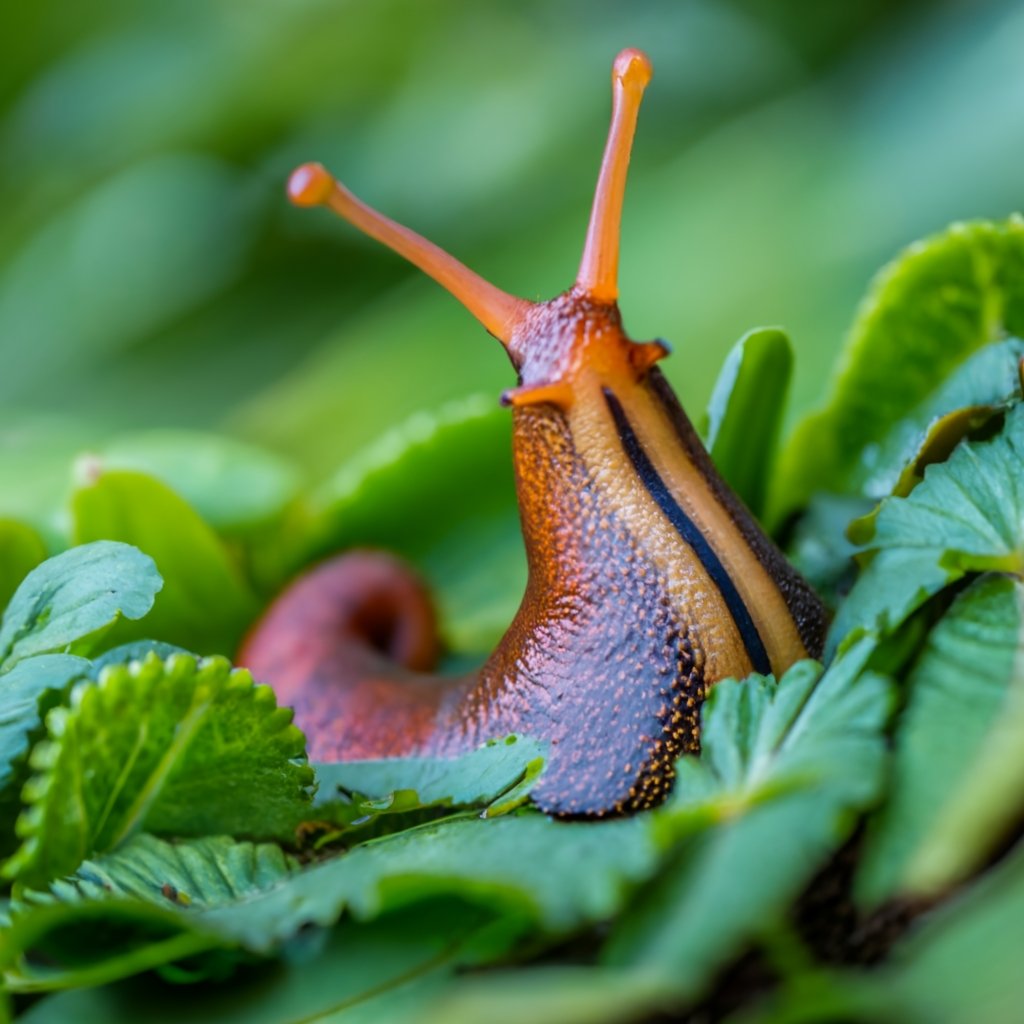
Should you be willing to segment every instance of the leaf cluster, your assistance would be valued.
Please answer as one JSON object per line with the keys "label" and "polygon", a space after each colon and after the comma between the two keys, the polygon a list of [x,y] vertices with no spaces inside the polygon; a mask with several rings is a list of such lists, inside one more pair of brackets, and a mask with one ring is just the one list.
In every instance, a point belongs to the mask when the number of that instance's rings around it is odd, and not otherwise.
{"label": "leaf cluster", "polygon": [[[1024,884],[1019,838],[1023,793],[1024,424],[1019,363],[1024,352],[1024,224],[964,224],[912,248],[881,275],[855,324],[831,399],[779,444],[793,352],[777,328],[747,333],[728,358],[706,416],[706,441],[724,475],[829,599],[835,612],[824,665],[802,661],[781,677],[720,681],[702,708],[702,753],[679,760],[673,794],[657,810],[613,821],[549,820],[528,803],[548,751],[529,737],[498,737],[464,758],[310,765],[290,711],[227,658],[268,592],[297,567],[337,547],[372,544],[395,548],[443,585],[438,603],[454,661],[486,649],[515,609],[524,573],[500,414],[471,398],[398,426],[311,490],[286,465],[247,447],[169,436],[88,459],[70,499],[66,530],[44,541],[22,522],[1,531],[10,600],[0,624],[0,852],[6,888],[0,962],[10,1011],[28,1022],[211,1021],[631,1021],[692,1012],[773,1019],[961,1020],[981,1001],[991,1020],[1013,1020],[1021,983],[997,951],[1018,948]],[[399,511],[412,505],[427,512],[421,530]],[[451,491],[472,495],[453,511]],[[842,965],[879,960],[871,971]]]}

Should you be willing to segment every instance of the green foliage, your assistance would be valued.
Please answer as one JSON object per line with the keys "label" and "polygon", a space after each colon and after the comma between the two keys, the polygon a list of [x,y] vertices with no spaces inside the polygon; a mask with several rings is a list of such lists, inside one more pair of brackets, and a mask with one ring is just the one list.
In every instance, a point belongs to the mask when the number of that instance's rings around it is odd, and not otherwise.
{"label": "green foliage", "polygon": [[[221,836],[170,844],[145,833],[128,840],[121,849],[98,860],[82,862],[74,876],[54,884],[48,892],[28,892],[14,906],[6,948],[8,985],[19,991],[45,990],[95,982],[100,971],[105,982],[183,957],[232,945],[215,934],[204,930],[195,918],[204,910],[239,901],[286,876],[295,866],[277,845],[240,842]],[[84,929],[116,920],[117,924],[101,942],[84,948],[77,937]],[[42,966],[18,955],[21,950],[47,951],[48,964]]]}
{"label": "green foliage", "polygon": [[823,411],[803,421],[784,451],[774,489],[776,514],[797,507],[816,490],[845,491],[857,488],[872,470],[873,447],[884,443],[894,429],[903,434],[906,411],[928,401],[959,365],[973,353],[1008,334],[1024,338],[1024,221],[1017,216],[1001,224],[983,222],[955,225],[945,233],[913,246],[881,273],[860,312],[846,346],[831,400]]}
{"label": "green foliage", "polygon": [[179,654],[163,662],[153,654],[146,661],[105,668],[97,682],[83,682],[72,692],[68,706],[54,709],[47,717],[47,739],[35,748],[30,763],[36,773],[25,789],[26,808],[16,826],[23,845],[5,866],[5,875],[35,886],[70,871],[86,857],[112,849],[142,829],[157,834],[191,836],[220,832],[253,838],[288,837],[307,809],[312,772],[304,763],[304,738],[291,723],[291,710],[278,708],[270,687],[256,687],[248,674],[217,658],[201,662]]}
{"label": "green foliage", "polygon": [[718,470],[751,511],[758,515],[762,513],[774,462],[793,362],[793,351],[788,336],[778,328],[761,328],[749,332],[740,339],[727,356],[709,401],[706,444]]}
{"label": "green foliage", "polygon": [[[488,650],[512,616],[526,579],[508,456],[509,417],[493,399],[512,380],[499,352],[427,283],[406,283],[404,267],[318,217],[279,212],[279,183],[293,161],[321,155],[370,200],[427,231],[520,295],[551,294],[568,281],[585,209],[568,201],[562,159],[590,158],[607,98],[588,86],[622,32],[652,49],[669,93],[645,111],[641,137],[700,141],[689,152],[637,150],[621,290],[633,335],[683,338],[667,368],[692,409],[714,376],[716,339],[736,337],[751,310],[784,311],[800,355],[799,400],[818,392],[828,351],[861,275],[908,232],[984,200],[995,210],[1019,193],[1016,89],[1024,18],[959,15],[897,48],[910,117],[892,122],[891,81],[856,41],[885,37],[883,4],[806,19],[782,7],[755,17],[741,5],[667,5],[597,19],[547,13],[543,40],[525,32],[534,4],[472,22],[493,45],[466,47],[465,12],[385,0],[381,8],[254,10],[244,34],[225,31],[221,2],[170,9],[159,27],[126,5],[25,9],[0,78],[14,160],[0,174],[12,214],[0,229],[0,336],[9,339],[0,384],[0,605],[13,596],[0,629],[0,846],[14,885],[0,907],[4,997],[24,1021],[358,1022],[604,1021],[721,1013],[698,1003],[746,953],[768,958],[781,983],[780,1019],[1016,1020],[1019,1015],[1021,718],[1020,356],[1024,353],[1024,230],[1020,221],[960,226],[915,247],[886,272],[863,307],[827,408],[802,423],[774,467],[791,351],[781,331],[753,331],[729,356],[711,400],[709,445],[722,471],[754,510],[784,527],[792,553],[838,611],[826,665],[717,685],[703,711],[703,754],[682,760],[667,804],[621,821],[556,823],[527,805],[545,751],[527,736],[458,758],[316,766],[315,781],[287,711],[223,660],[198,661],[189,652],[231,654],[264,600],[309,560],[350,545],[384,545],[411,559],[436,589],[449,653],[459,666]],[[820,919],[837,918],[848,942],[871,932],[876,901],[923,895],[938,907],[874,972],[822,968],[833,953],[806,924],[805,890]],[[859,129],[815,89],[815,69],[849,48],[858,68]],[[883,226],[863,224],[886,187],[901,195]],[[440,109],[454,172],[431,166]],[[508,120],[524,80],[534,99],[529,127]],[[845,880],[852,859],[864,904],[855,923]],[[219,434],[223,425],[271,444],[271,454]],[[943,165],[942,188],[903,188]],[[135,431],[152,423],[201,424],[209,430]],[[722,73],[722,53],[743,65],[742,81]],[[991,68],[1000,100],[977,101]],[[968,63],[940,39],[969,39]],[[542,97],[572,100],[570,120]],[[48,55],[34,41],[60,31]]]}
{"label": "green foliage", "polygon": [[494,817],[507,813],[525,801],[543,769],[547,745],[513,735],[501,740],[492,740],[477,750],[456,759],[411,758],[317,765],[317,803],[329,802],[339,796],[358,795],[360,812],[391,813],[440,805],[459,807],[484,806],[485,816]]}
{"label": "green foliage", "polygon": [[851,531],[873,558],[840,610],[832,629],[832,644],[858,629],[891,633],[930,596],[968,572],[993,570],[1019,573],[1024,565],[1024,476],[1018,471],[1024,449],[1024,406],[1018,404],[1007,416],[1004,428],[991,441],[960,444],[946,462],[928,468],[923,481],[906,497],[887,497],[869,518],[859,521]]}
{"label": "green foliage", "polygon": [[35,530],[23,523],[14,520],[0,519],[0,608],[6,607],[21,580],[37,565],[44,559],[46,554],[45,543]]}
{"label": "green foliage", "polygon": [[162,583],[151,559],[126,544],[100,540],[91,544],[85,544],[48,561],[28,574],[15,592],[0,621],[0,672],[8,671],[21,660],[36,655],[61,650],[88,640],[121,618],[139,619],[149,611]]}
{"label": "green foliage", "polygon": [[278,520],[298,492],[297,472],[286,461],[239,441],[208,433],[163,430],[136,433],[115,438],[102,447],[97,457],[102,470],[132,470],[159,480],[177,493],[216,531],[233,535],[244,534]]}
{"label": "green foliage", "polygon": [[70,655],[52,654],[32,657],[19,662],[13,669],[0,675],[0,684],[3,700],[0,710],[0,794],[6,789],[16,775],[16,768],[28,752],[50,706],[55,706],[54,696],[67,690],[73,681],[88,675],[92,667],[88,660]]}
{"label": "green foliage", "polygon": [[[859,884],[865,899],[876,901],[896,895],[918,895],[941,891],[980,864],[1021,814],[1020,782],[1024,761],[1020,753],[1022,686],[1022,585],[1010,577],[993,575],[981,577],[960,596],[932,631],[907,680],[907,701],[899,731],[888,801],[868,841]],[[970,680],[970,700],[964,698],[964,680]]]}
{"label": "green foliage", "polygon": [[927,464],[945,460],[962,437],[984,427],[988,422],[1021,399],[1021,360],[1024,356],[1024,341],[1011,338],[984,347],[973,354],[948,377],[931,396],[894,425],[881,445],[871,451],[871,471],[857,482],[864,494],[876,501],[893,493],[905,495],[920,481]]}
{"label": "green foliage", "polygon": [[232,653],[257,610],[256,600],[216,534],[180,496],[152,477],[129,470],[103,470],[99,468],[72,494],[73,541],[80,545],[101,537],[117,539],[141,548],[153,558],[164,580],[164,591],[151,617],[136,629],[118,631],[121,640],[148,635],[204,653]]}
{"label": "green foliage", "polygon": [[715,972],[783,913],[827,856],[849,835],[857,817],[879,794],[884,763],[883,727],[888,707],[886,679],[861,672],[870,648],[864,643],[837,661],[815,685],[821,670],[811,662],[795,665],[778,684],[762,677],[718,683],[706,705],[702,757],[681,762],[676,792],[655,819],[655,832],[666,841],[681,838],[672,871],[624,916],[606,950],[607,963],[655,977],[678,997],[692,999],[706,987]]}
{"label": "green foliage", "polygon": [[199,1024],[286,1024],[297,1021],[333,1020],[368,1023],[384,1020],[398,1024],[420,1018],[424,1007],[447,986],[457,968],[475,966],[483,956],[496,956],[508,945],[493,933],[488,917],[474,908],[456,905],[422,907],[358,925],[344,924],[333,930],[318,950],[298,950],[271,969],[248,973],[229,986],[161,987],[160,998],[154,1001],[152,983],[140,982],[81,989],[53,996],[36,1004],[23,1018],[36,1024],[60,1024],[73,1019],[78,1024],[127,1024],[141,1020],[158,1024],[179,1024],[183,1019]]}

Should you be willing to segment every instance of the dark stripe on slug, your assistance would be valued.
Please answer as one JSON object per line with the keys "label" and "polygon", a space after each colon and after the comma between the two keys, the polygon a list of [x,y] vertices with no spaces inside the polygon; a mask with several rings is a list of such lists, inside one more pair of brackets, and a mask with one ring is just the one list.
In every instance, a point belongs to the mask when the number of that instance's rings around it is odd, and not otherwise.
{"label": "dark stripe on slug", "polygon": [[644,450],[619,401],[609,389],[604,388],[604,394],[625,451],[647,491],[681,537],[693,550],[722,596],[739,631],[754,671],[766,675],[771,672],[771,666],[761,637],[747,607],[719,558],[704,536],[675,500]]}
{"label": "dark stripe on slug", "polygon": [[662,407],[674,429],[681,445],[698,472],[703,476],[715,497],[727,511],[746,542],[751,552],[778,589],[785,602],[807,652],[812,657],[821,658],[829,618],[817,595],[788,562],[781,552],[761,530],[746,508],[719,475],[669,384],[656,366],[648,372],[647,381],[652,394]]}

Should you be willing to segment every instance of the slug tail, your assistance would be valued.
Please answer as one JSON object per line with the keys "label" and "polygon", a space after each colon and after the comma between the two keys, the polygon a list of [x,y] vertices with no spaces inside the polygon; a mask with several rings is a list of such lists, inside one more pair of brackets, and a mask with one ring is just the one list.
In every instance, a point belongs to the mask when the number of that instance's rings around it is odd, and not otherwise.
{"label": "slug tail", "polygon": [[427,674],[436,666],[440,649],[435,611],[425,586],[403,563],[381,551],[354,551],[325,561],[294,581],[271,605],[244,640],[236,661],[251,670],[256,680],[272,684],[280,703],[294,708],[297,722],[306,734],[310,760],[321,762],[399,756],[428,751],[435,745],[440,707],[460,683]]}

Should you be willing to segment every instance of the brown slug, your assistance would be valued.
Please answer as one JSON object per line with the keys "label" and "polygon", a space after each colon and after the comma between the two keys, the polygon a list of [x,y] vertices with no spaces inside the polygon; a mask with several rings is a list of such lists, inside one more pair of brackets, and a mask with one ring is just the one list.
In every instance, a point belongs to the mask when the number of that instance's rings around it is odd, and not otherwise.
{"label": "brown slug", "polygon": [[644,53],[627,48],[613,62],[613,115],[576,284],[550,301],[532,304],[490,285],[433,244],[364,205],[317,164],[303,165],[290,177],[289,196],[300,206],[323,205],[399,253],[442,284],[504,345],[520,380],[501,400],[512,407],[515,475],[530,576],[520,608],[508,631],[477,674],[456,679],[430,675],[439,647],[429,598],[410,571],[386,555],[359,551],[321,564],[284,591],[249,635],[238,660],[275,688],[308,736],[312,760],[330,761],[418,754],[453,755],[514,731],[550,742],[548,765],[532,796],[541,809],[562,816],[596,816],[651,807],[669,792],[676,758],[700,748],[700,705],[716,680],[781,671],[798,659],[820,655],[826,621],[824,608],[720,477],[656,362],[669,353],[663,341],[635,343],[625,335],[617,305],[619,225],[628,163],[640,101],[652,69]]}

